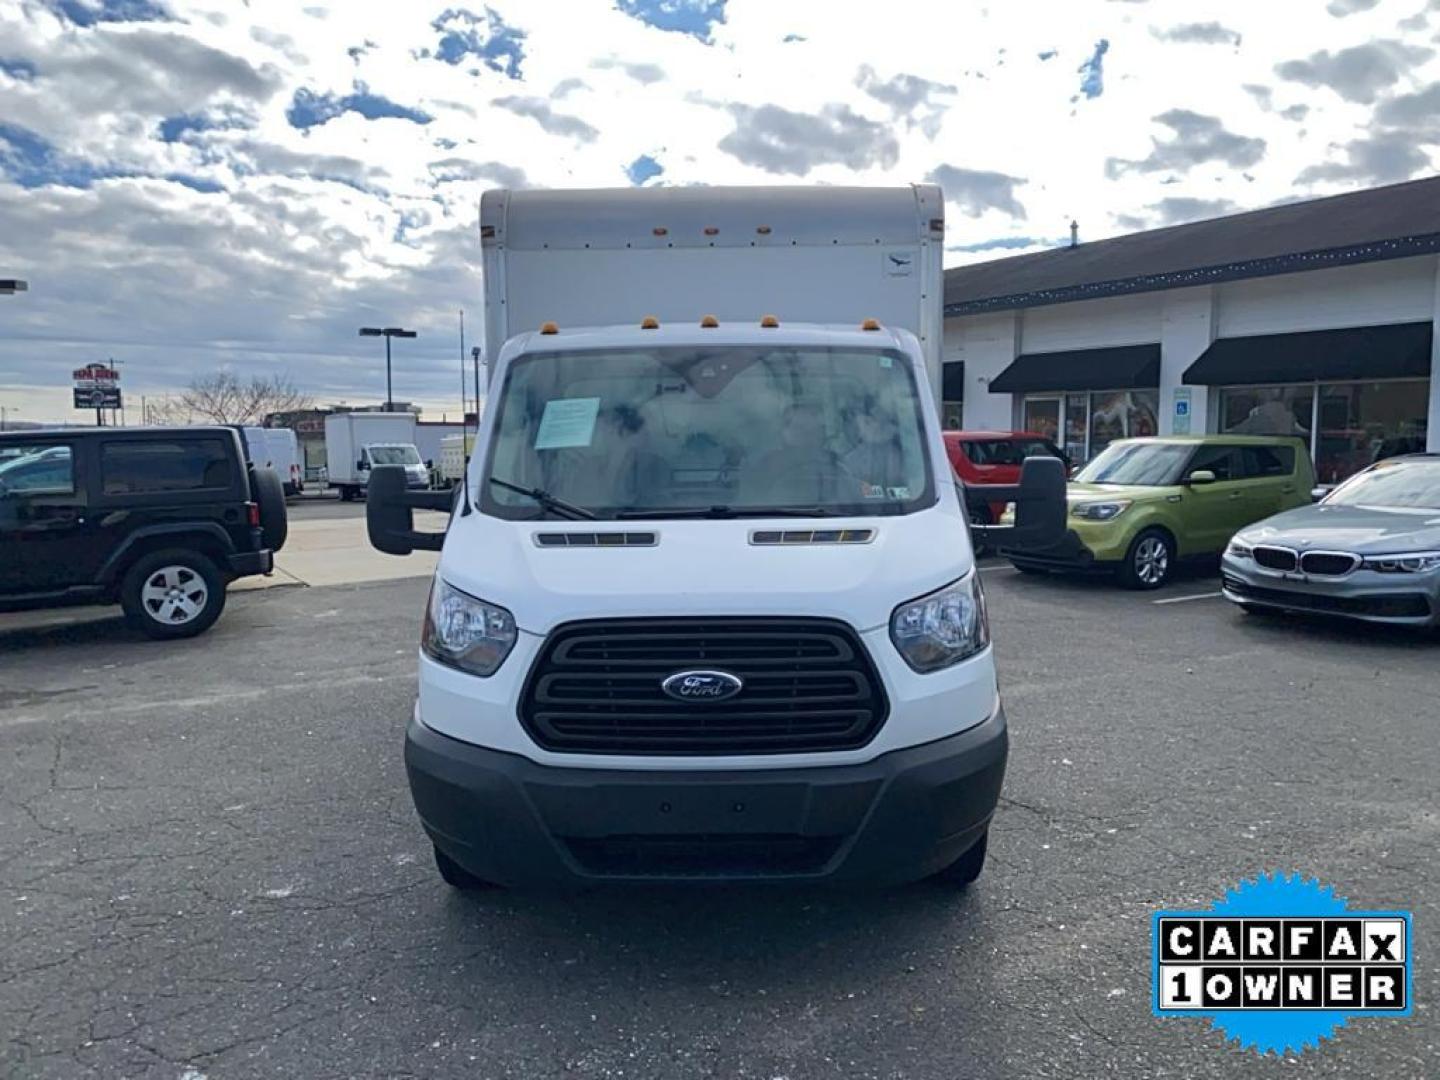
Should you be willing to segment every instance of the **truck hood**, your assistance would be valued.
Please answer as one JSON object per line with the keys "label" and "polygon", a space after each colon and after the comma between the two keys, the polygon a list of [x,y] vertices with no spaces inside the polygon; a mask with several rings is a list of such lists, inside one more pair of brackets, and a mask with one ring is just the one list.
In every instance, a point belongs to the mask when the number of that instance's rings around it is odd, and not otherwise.
{"label": "truck hood", "polygon": [[[974,567],[965,519],[946,504],[903,517],[594,522],[557,520],[509,522],[478,514],[454,517],[436,573],[457,589],[508,608],[522,630],[543,635],[563,622],[586,618],[712,614],[739,615],[804,615],[839,618],[861,631],[887,625],[895,606],[960,578]],[[540,547],[536,533],[641,532],[657,534],[654,547]],[[780,529],[791,531],[872,529],[875,537],[868,543],[799,543],[760,546],[749,541],[752,531]]]}
{"label": "truck hood", "polygon": [[1321,504],[1297,508],[1266,519],[1242,531],[1238,537],[1247,543],[1266,543],[1302,549],[1306,548],[1345,551],[1364,555],[1440,550],[1440,511],[1425,509],[1386,509],[1355,506],[1329,506]]}

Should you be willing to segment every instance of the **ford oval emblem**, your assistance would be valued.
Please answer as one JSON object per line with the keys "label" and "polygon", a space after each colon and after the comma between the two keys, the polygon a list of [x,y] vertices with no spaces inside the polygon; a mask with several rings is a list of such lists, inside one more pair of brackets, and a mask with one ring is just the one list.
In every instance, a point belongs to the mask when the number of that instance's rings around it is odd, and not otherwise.
{"label": "ford oval emblem", "polygon": [[727,672],[710,670],[679,671],[663,680],[661,686],[664,693],[678,700],[696,702],[713,702],[726,700],[739,693],[744,684],[740,678]]}

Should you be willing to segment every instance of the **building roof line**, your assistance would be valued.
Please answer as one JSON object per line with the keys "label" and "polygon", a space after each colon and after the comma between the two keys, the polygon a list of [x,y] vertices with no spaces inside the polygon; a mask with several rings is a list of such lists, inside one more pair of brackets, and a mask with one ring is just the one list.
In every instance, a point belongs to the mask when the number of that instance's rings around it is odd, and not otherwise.
{"label": "building roof line", "polygon": [[943,313],[947,317],[1008,310],[1271,276],[1288,273],[1396,259],[1440,252],[1440,231],[1220,264],[1028,291],[945,304]]}

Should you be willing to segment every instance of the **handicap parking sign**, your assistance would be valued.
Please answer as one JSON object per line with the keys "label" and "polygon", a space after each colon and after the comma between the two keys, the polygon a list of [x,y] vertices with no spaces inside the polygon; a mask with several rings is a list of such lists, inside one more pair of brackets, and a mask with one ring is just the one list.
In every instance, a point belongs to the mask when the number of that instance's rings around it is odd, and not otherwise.
{"label": "handicap parking sign", "polygon": [[1186,416],[1189,412],[1189,402],[1184,400],[1179,400],[1175,402],[1176,415],[1181,416]]}

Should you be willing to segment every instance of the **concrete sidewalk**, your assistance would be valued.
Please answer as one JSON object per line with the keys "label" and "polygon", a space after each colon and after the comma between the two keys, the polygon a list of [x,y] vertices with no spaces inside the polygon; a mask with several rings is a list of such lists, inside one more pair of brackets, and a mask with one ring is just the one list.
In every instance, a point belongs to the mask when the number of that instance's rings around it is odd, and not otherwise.
{"label": "concrete sidewalk", "polygon": [[[241,579],[232,586],[233,590],[263,589],[291,585],[324,586],[430,576],[438,560],[438,552],[418,551],[407,557],[388,556],[374,549],[369,542],[364,517],[305,519],[292,514],[286,545],[276,557],[276,570],[272,576]],[[439,531],[444,529],[446,517],[442,514],[420,511],[415,514],[416,529]]]}

